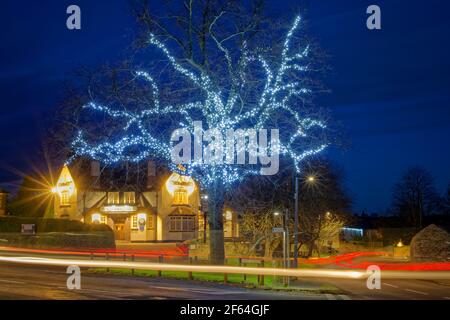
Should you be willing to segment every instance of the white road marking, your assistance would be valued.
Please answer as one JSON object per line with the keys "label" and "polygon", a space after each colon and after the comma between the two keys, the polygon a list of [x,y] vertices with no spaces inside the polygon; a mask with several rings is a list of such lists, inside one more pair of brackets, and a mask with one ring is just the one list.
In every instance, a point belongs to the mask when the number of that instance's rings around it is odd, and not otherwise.
{"label": "white road marking", "polygon": [[339,297],[343,300],[353,300],[351,298],[345,295],[339,295]]}
{"label": "white road marking", "polygon": [[383,283],[384,285],[395,288],[400,288],[398,286],[387,283]]}
{"label": "white road marking", "polygon": [[444,299],[449,300],[450,300],[450,297],[443,297]]}
{"label": "white road marking", "polygon": [[41,270],[46,273],[59,274],[67,274],[64,272],[56,271],[48,270]]}
{"label": "white road marking", "polygon": [[325,294],[326,298],[329,300],[337,300],[336,296],[331,294]]}
{"label": "white road marking", "polygon": [[149,286],[152,288],[167,290],[177,291],[186,292],[191,292],[203,294],[220,295],[225,295],[230,294],[228,295],[237,294],[244,294],[247,292],[243,291],[219,291],[219,292],[214,289],[203,289],[185,288],[167,287],[153,286]]}
{"label": "white road marking", "polygon": [[10,280],[6,280],[0,279],[0,282],[8,283],[17,284],[26,284],[25,282],[17,281]]}
{"label": "white road marking", "polygon": [[123,292],[116,291],[112,291],[96,289],[83,288],[83,287],[79,290],[70,290],[66,287],[63,287],[61,286],[56,288],[66,290],[77,292],[77,291],[81,292],[86,291],[102,293],[111,294],[123,294]]}
{"label": "white road marking", "polygon": [[415,293],[423,295],[428,295],[428,293],[414,290],[408,289],[403,289],[406,291]]}

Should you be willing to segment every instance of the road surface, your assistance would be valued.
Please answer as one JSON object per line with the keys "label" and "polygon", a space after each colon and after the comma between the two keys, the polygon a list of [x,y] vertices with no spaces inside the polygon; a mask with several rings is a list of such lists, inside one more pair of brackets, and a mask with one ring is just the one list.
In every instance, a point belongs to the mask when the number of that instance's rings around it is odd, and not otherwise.
{"label": "road surface", "polygon": [[[348,299],[361,300],[450,300],[450,282],[438,280],[401,280],[391,279],[381,280],[381,289],[368,289],[365,280],[337,279],[327,279],[319,280],[316,279],[307,281],[312,284],[325,284],[333,286],[343,291],[345,295]],[[328,299],[332,300],[336,297],[327,294]]]}
{"label": "road surface", "polygon": [[394,299],[417,300],[429,299],[440,300],[450,300],[450,283],[437,281],[413,280],[397,280],[391,279],[381,282],[381,290],[369,290],[362,279],[310,279],[297,283],[304,286],[315,285],[331,285],[341,290],[341,294],[293,292],[280,292],[268,290],[257,290],[219,284],[182,280],[158,278],[147,278],[109,275],[87,274],[82,271],[82,290],[69,290],[66,286],[67,275],[64,268],[43,266],[25,266],[14,264],[0,263],[0,299],[65,299],[74,300],[97,299],[155,299],[159,300],[174,299],[213,300],[275,300],[280,299],[289,300],[294,299],[317,300],[375,300]]}
{"label": "road surface", "polygon": [[[239,300],[314,299],[327,299],[326,294],[318,294],[283,292],[275,292],[267,290],[256,290],[218,284],[212,284],[193,281],[158,278],[149,278],[91,274],[82,273],[81,284],[81,290],[69,290],[66,286],[67,275],[64,268],[41,266],[28,266],[0,263],[0,299],[68,299],[73,300],[96,299],[155,299],[159,300],[172,299],[227,300]],[[341,295],[335,295],[335,299],[342,300],[346,298]]]}

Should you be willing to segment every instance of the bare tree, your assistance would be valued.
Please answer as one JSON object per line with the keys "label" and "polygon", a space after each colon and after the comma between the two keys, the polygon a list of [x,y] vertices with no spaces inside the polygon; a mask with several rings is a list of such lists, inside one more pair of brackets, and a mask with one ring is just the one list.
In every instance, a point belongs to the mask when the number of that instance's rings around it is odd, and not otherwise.
{"label": "bare tree", "polygon": [[431,174],[426,169],[419,167],[414,167],[409,169],[404,173],[399,182],[395,185],[393,195],[392,208],[393,213],[404,219],[404,224],[418,228],[422,228],[423,216],[432,214],[436,212],[439,206],[440,199],[434,185],[434,180]]}
{"label": "bare tree", "polygon": [[228,191],[226,198],[226,205],[231,207],[239,212],[240,230],[240,235],[243,240],[250,244],[249,252],[263,251],[266,258],[272,257],[274,251],[279,245],[281,241],[280,236],[271,232],[273,227],[283,227],[284,223],[284,211],[291,206],[292,199],[289,175],[291,174],[292,167],[285,166],[291,170],[283,170],[279,174],[272,176],[253,176],[246,179],[235,189]]}
{"label": "bare tree", "polygon": [[444,210],[445,214],[450,215],[450,183],[447,189],[447,191],[444,197]]}
{"label": "bare tree", "polygon": [[351,204],[351,199],[347,194],[343,185],[343,174],[340,169],[328,162],[321,159],[319,159],[308,162],[303,171],[301,178],[299,201],[300,230],[299,231],[299,246],[293,250],[300,250],[303,245],[307,245],[308,249],[307,255],[311,256],[316,248],[319,254],[321,246],[334,239],[349,218],[349,211]]}
{"label": "bare tree", "polygon": [[[298,247],[293,250],[300,250],[303,244],[308,247],[308,256],[312,255],[315,249],[320,255],[320,248],[328,244],[328,242],[336,239],[345,223],[349,218],[349,212],[351,201],[343,186],[343,175],[341,171],[330,163],[322,159],[316,159],[305,164],[302,170],[299,203],[300,228],[299,233],[300,242]],[[228,194],[227,204],[234,208],[238,208],[242,216],[242,220],[246,225],[246,240],[251,241],[255,245],[260,245],[264,246],[266,254],[271,254],[277,238],[270,234],[273,226],[284,226],[281,218],[286,210],[290,211],[288,226],[291,235],[294,235],[293,220],[294,193],[293,183],[294,171],[292,167],[285,166],[285,170],[275,176],[267,177],[250,177],[237,188]],[[274,212],[280,213],[280,217],[275,219]],[[314,177],[314,182],[307,181],[309,177]],[[264,242],[267,238],[267,249]]]}
{"label": "bare tree", "polygon": [[278,247],[281,242],[279,234],[275,234],[272,232],[272,228],[282,226],[281,217],[274,216],[273,210],[267,209],[262,212],[259,210],[256,212],[246,211],[241,215],[240,222],[240,235],[244,241],[251,244],[248,252],[258,252],[262,247],[265,258],[272,258],[274,250]]}

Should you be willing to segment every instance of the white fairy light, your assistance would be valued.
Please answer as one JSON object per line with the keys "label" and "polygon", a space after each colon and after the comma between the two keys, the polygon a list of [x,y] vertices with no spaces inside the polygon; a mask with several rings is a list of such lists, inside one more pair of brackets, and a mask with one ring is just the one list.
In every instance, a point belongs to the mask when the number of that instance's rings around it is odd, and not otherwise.
{"label": "white fairy light", "polygon": [[[326,124],[321,121],[302,116],[291,102],[294,98],[302,98],[311,94],[310,88],[304,86],[298,81],[291,81],[285,72],[289,70],[301,74],[308,70],[307,65],[301,64],[309,55],[309,45],[298,52],[291,53],[292,38],[299,27],[301,20],[299,15],[295,20],[285,39],[278,69],[274,71],[261,54],[252,55],[244,42],[238,62],[235,67],[228,51],[215,39],[220,50],[225,56],[233,88],[226,97],[205,72],[193,71],[178,62],[165,45],[151,33],[149,43],[159,49],[167,59],[174,70],[184,76],[204,93],[202,100],[184,104],[162,106],[159,97],[159,89],[154,79],[145,71],[135,71],[136,77],[142,79],[150,85],[154,104],[151,108],[138,112],[124,111],[92,102],[86,104],[84,108],[104,113],[112,118],[124,120],[125,124],[122,129],[122,137],[115,141],[105,141],[97,144],[88,142],[81,130],[77,135],[72,144],[75,154],[68,162],[79,156],[90,157],[111,164],[123,161],[138,162],[150,157],[161,158],[170,163],[171,156],[170,134],[167,134],[167,142],[156,136],[144,125],[157,121],[156,117],[164,115],[176,115],[178,120],[172,124],[192,130],[194,126],[192,117],[199,117],[211,128],[218,128],[223,135],[229,129],[245,128],[258,130],[264,128],[273,115],[281,111],[286,113],[295,126],[288,139],[280,144],[280,154],[291,158],[297,171],[300,171],[300,164],[305,158],[321,152],[328,146],[325,142],[309,149],[300,148],[299,139],[309,136],[309,131],[313,128],[326,129]],[[193,176],[206,185],[218,179],[222,180],[225,185],[229,185],[249,174],[258,174],[259,170],[252,166],[245,166],[223,162],[216,165],[206,164],[199,160],[194,160],[185,165],[186,171],[180,173]],[[265,83],[257,103],[245,111],[245,106],[238,92],[244,90],[247,84],[245,74],[249,72],[248,68],[256,64],[265,72]],[[172,170],[179,171],[175,165],[170,164]],[[136,148],[132,154],[130,148]]]}

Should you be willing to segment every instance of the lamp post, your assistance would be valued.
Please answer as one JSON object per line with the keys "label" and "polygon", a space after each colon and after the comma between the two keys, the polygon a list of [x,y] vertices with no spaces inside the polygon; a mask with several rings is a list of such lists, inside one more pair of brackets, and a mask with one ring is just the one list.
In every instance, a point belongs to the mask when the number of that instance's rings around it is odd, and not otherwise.
{"label": "lamp post", "polygon": [[[287,244],[288,238],[287,233],[288,235],[287,224],[288,212],[286,209],[285,215],[281,216],[282,222],[282,227],[280,228],[276,227],[272,228],[272,232],[277,233],[282,233],[283,249],[283,267],[286,268],[288,267],[288,263],[287,261],[288,257],[288,253]],[[277,211],[273,213],[274,217],[280,217],[281,213]]]}
{"label": "lamp post", "polygon": [[285,238],[286,262],[286,266],[284,267],[289,268],[290,266],[290,245],[289,226],[289,211],[287,208],[285,211],[284,227],[285,231]]}
{"label": "lamp post", "polygon": [[[298,258],[299,228],[299,214],[298,210],[299,196],[299,183],[298,185],[299,178],[297,174],[295,177],[295,185],[294,202],[295,200],[294,207],[294,256],[293,267],[296,268],[298,267]],[[306,182],[311,184],[315,182],[315,177],[311,175],[306,178]]]}

